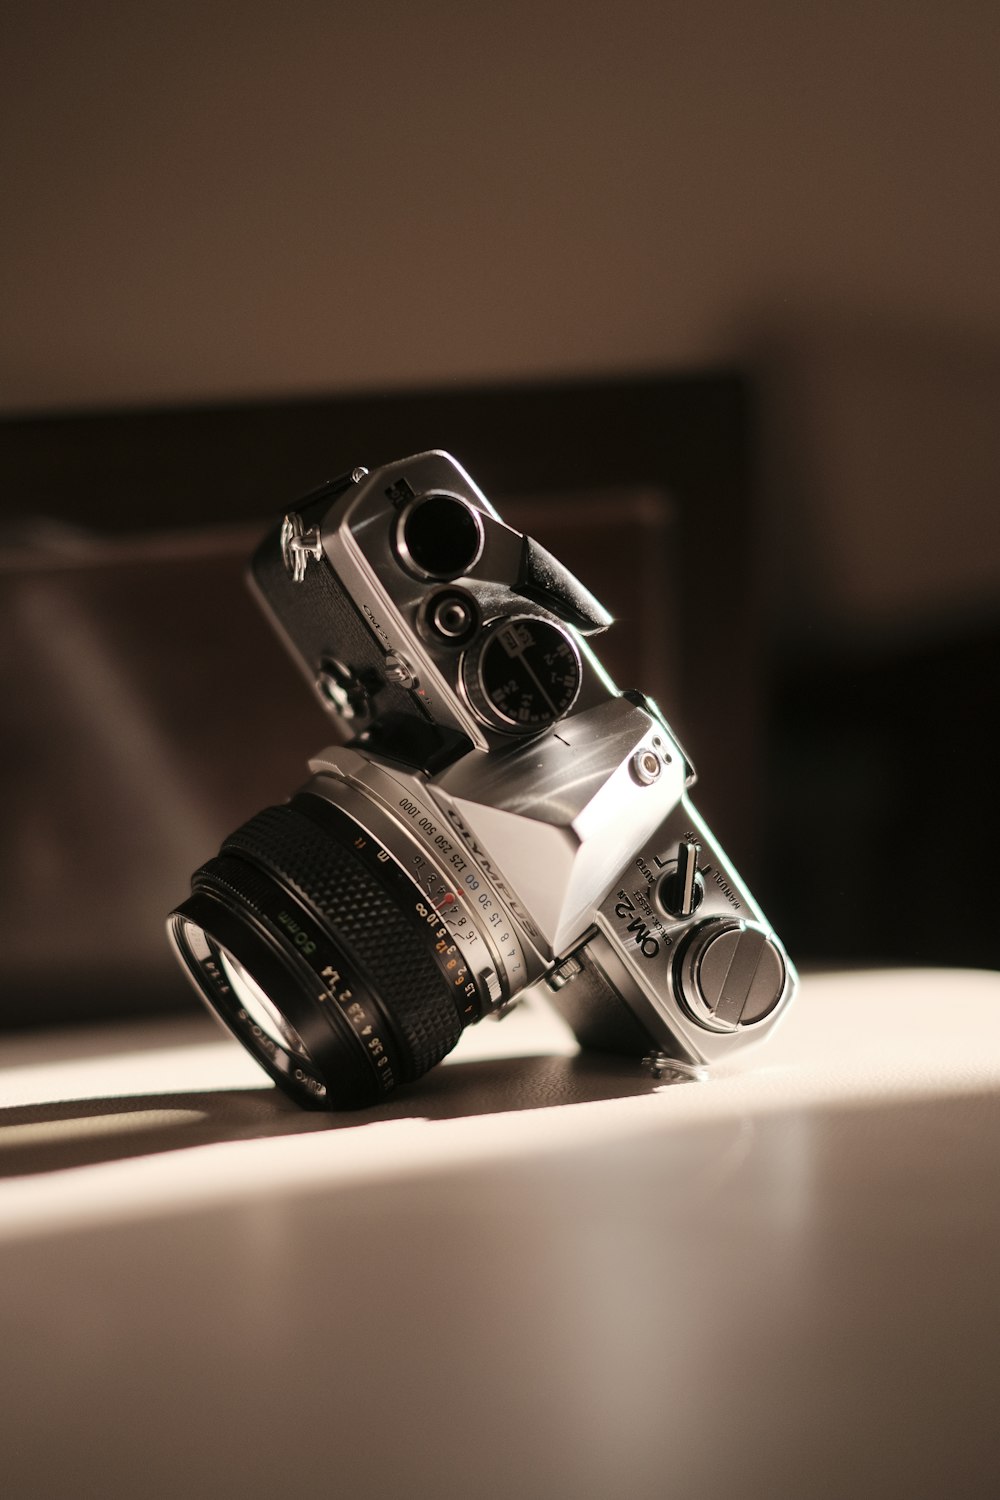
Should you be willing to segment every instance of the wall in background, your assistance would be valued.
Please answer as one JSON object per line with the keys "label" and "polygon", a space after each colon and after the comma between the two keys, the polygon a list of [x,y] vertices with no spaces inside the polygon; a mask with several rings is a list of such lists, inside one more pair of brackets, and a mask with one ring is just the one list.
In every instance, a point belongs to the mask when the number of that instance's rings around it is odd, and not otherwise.
{"label": "wall in background", "polygon": [[[793,868],[845,869],[843,900],[862,907],[872,886],[851,837],[861,797],[872,818],[893,785],[898,825],[933,840],[929,770],[905,755],[936,710],[948,733],[964,722],[967,751],[998,704],[979,697],[1000,631],[1000,423],[1000,121],[1000,11],[993,0],[758,0],[657,1],[502,0],[483,8],[448,0],[370,0],[362,8],[319,3],[14,0],[0,13],[3,331],[0,337],[0,408],[19,412],[361,390],[531,376],[742,365],[759,380],[767,596],[783,679],[779,743],[796,747],[772,794],[788,820],[776,845]],[[823,819],[839,787],[845,849],[824,851],[803,810]],[[979,828],[986,773],[965,776],[964,828]],[[859,833],[874,872],[885,860],[871,823]],[[887,716],[884,749],[876,757],[869,725],[880,705]],[[856,671],[881,651],[874,677],[855,700]],[[945,656],[913,654],[919,641],[953,642]],[[962,646],[970,632],[990,650],[974,658]]]}
{"label": "wall in background", "polygon": [[0,406],[14,411],[357,389],[502,377],[745,363],[763,376],[765,456],[777,617],[825,631],[947,615],[1000,596],[1000,537],[981,520],[1000,478],[993,414],[1000,394],[1000,133],[997,116],[1000,12],[990,0],[879,0],[863,5],[765,0],[758,4],[500,0],[489,7],[382,0],[357,8],[316,3],[77,3],[14,0],[0,19],[4,77],[0,149],[5,225],[0,254],[6,298],[0,354]]}

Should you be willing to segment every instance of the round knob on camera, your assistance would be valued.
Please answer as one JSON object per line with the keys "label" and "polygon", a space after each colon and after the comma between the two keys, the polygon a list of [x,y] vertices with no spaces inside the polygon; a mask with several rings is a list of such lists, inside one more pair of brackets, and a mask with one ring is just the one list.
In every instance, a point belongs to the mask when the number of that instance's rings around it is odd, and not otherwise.
{"label": "round knob on camera", "polygon": [[462,659],[461,680],[467,699],[477,717],[489,727],[511,734],[530,734],[542,731],[571,711],[582,682],[582,664],[579,650],[567,629],[544,617],[529,615],[500,616],[488,622]]}
{"label": "round knob on camera", "polygon": [[740,1031],[765,1019],[779,1003],[785,987],[787,971],[783,951],[771,932],[753,922],[726,918],[711,918],[698,925],[680,950],[675,961],[675,984],[682,1003],[692,1018],[707,1029],[722,1032]]}

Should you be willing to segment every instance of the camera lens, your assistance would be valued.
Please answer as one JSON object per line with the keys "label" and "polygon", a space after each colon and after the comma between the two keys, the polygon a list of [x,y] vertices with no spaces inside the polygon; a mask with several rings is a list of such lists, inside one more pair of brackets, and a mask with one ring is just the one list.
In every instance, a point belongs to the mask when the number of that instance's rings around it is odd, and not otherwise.
{"label": "camera lens", "polygon": [[445,920],[390,853],[347,812],[308,790],[283,806],[267,808],[226,839],[218,856],[194,874],[191,897],[169,918],[170,937],[197,991],[279,1085],[301,1104],[331,1109],[364,1107],[378,1102],[398,1086],[417,1079],[452,1049],[466,1024],[483,1013],[476,983]]}
{"label": "camera lens", "polygon": [[403,512],[396,526],[396,550],[403,567],[422,580],[450,581],[468,572],[474,566],[482,551],[484,535],[481,518],[466,502],[447,494],[432,494],[417,499]]}

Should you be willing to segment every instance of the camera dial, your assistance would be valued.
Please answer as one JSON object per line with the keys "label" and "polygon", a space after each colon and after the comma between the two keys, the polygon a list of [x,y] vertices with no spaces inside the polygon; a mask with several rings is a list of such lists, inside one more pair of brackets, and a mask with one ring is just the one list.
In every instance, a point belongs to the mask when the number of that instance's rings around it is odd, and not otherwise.
{"label": "camera dial", "polygon": [[675,959],[675,975],[681,1001],[694,1020],[711,1031],[733,1032],[760,1022],[774,1010],[786,988],[787,968],[782,949],[771,933],[757,922],[710,917],[693,930]]}
{"label": "camera dial", "polygon": [[505,616],[489,622],[474,645],[464,654],[461,678],[470,704],[481,721],[493,728],[513,734],[538,733],[565,716],[575,703],[583,679],[580,652],[569,634],[552,621],[538,616]]}

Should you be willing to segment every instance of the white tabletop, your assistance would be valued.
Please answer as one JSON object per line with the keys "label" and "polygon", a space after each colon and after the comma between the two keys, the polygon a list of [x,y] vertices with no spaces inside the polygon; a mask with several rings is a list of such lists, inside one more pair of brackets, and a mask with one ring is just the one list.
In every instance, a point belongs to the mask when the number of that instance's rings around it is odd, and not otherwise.
{"label": "white tabletop", "polygon": [[997,1489],[1000,1382],[1000,977],[966,970],[811,976],[783,1026],[746,1064],[699,1083],[660,1085],[628,1061],[578,1057],[569,1034],[540,1007],[467,1033],[454,1059],[393,1104],[358,1115],[307,1115],[276,1094],[244,1052],[200,1019],[6,1039],[0,1054],[0,1493],[20,1497],[320,1495],[450,1497],[981,1496]]}

